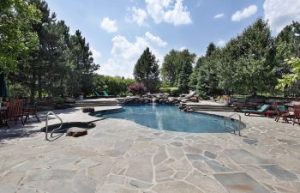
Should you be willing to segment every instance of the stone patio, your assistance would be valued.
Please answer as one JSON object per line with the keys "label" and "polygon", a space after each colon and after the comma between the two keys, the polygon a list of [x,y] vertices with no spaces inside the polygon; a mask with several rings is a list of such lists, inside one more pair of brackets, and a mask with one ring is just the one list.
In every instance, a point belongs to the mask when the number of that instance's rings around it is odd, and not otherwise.
{"label": "stone patio", "polygon": [[[67,137],[62,137],[52,142],[44,141],[44,134],[36,131],[46,123],[33,123],[23,127],[17,126],[8,130],[0,129],[0,193],[73,193],[188,193],[290,193],[300,193],[300,187],[300,126],[276,122],[272,119],[260,117],[246,117],[242,115],[242,120],[248,126],[242,132],[242,137],[228,133],[218,134],[198,134],[163,131],[147,128],[130,121],[115,119],[107,119],[96,121],[96,128],[89,130],[87,136],[77,138]],[[64,120],[93,121],[98,119],[82,113],[78,109],[74,109],[69,112],[58,112]],[[10,136],[5,134],[16,131],[22,131],[21,135]],[[226,115],[231,114],[224,112],[213,113],[215,114]],[[103,109],[116,107],[100,107]]]}

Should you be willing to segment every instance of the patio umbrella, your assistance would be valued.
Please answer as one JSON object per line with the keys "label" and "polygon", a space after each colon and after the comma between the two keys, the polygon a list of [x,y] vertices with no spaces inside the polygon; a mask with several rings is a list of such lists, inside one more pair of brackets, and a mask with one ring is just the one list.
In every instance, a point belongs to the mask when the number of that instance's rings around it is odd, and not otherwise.
{"label": "patio umbrella", "polygon": [[0,76],[0,97],[4,97],[3,98],[8,96],[8,93],[6,85],[5,78],[3,73],[1,73]]}

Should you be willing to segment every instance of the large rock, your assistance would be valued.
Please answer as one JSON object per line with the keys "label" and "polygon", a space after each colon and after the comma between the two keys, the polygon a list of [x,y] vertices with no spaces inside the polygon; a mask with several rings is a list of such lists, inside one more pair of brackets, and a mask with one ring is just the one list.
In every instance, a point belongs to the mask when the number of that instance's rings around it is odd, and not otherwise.
{"label": "large rock", "polygon": [[90,107],[83,107],[82,110],[83,113],[94,113],[95,111],[95,109]]}
{"label": "large rock", "polygon": [[82,128],[73,127],[69,129],[68,128],[66,135],[69,136],[78,137],[83,136],[88,134],[87,130]]}
{"label": "large rock", "polygon": [[188,101],[194,102],[198,102],[199,100],[197,96],[193,96],[189,98]]}

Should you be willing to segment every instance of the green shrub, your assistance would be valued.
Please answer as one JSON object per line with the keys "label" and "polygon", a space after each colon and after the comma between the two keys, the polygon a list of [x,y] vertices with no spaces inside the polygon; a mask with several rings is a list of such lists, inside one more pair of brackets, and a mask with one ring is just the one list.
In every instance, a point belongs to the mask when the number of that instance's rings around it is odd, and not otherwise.
{"label": "green shrub", "polygon": [[160,92],[169,94],[171,96],[179,96],[180,94],[180,89],[179,91],[178,87],[161,87],[160,90]]}

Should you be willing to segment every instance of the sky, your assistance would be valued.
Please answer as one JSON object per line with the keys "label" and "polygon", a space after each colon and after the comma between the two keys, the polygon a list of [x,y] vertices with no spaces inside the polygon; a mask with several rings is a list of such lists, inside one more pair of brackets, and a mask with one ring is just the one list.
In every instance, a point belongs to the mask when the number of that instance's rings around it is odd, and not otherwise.
{"label": "sky", "polygon": [[200,56],[204,54],[209,43],[213,42],[220,47],[224,46],[230,39],[243,32],[243,30],[254,22],[259,18],[265,19],[269,24],[274,36],[286,25],[294,21],[300,21],[300,0],[108,0],[46,0],[51,11],[55,12],[59,20],[64,20],[70,28],[70,32],[73,33],[79,28],[89,44],[96,63],[101,65],[97,73],[101,74],[114,76],[133,77],[133,69],[136,62],[146,47],[149,47],[151,51],[159,61],[159,65],[163,62],[163,58],[171,49],[180,50],[186,49]]}

